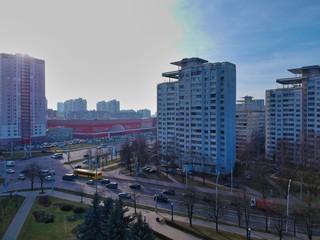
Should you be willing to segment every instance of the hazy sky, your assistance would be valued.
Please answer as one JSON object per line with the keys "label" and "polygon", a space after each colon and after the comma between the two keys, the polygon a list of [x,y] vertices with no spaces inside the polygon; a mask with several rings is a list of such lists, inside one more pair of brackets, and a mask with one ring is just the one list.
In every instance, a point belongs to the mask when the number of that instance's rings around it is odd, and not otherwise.
{"label": "hazy sky", "polygon": [[82,0],[20,0],[0,1],[0,53],[23,53],[46,61],[46,96],[48,100],[48,107],[55,109],[58,102],[82,97],[87,100],[89,110],[95,109],[97,101],[119,99],[121,109],[150,109],[153,114],[156,110],[156,85],[168,79],[161,77],[161,73],[177,69],[169,63],[189,57],[199,57],[212,62],[229,61],[237,65],[237,99],[247,95],[257,98],[264,98],[265,90],[278,87],[274,80],[280,78],[293,76],[286,69],[320,64],[320,1],[316,0],[187,0],[96,0],[92,1]]}

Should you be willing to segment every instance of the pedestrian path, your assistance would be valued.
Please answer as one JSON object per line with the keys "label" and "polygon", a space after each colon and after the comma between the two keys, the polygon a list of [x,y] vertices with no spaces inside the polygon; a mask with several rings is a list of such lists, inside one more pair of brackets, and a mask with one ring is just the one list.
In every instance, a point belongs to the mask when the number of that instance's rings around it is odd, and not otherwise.
{"label": "pedestrian path", "polygon": [[[181,231],[170,226],[161,221],[159,223],[156,219],[158,216],[161,220],[165,218],[171,220],[171,215],[168,213],[161,213],[142,209],[138,209],[138,212],[141,212],[152,229],[166,236],[171,239],[196,240],[200,239],[189,234]],[[29,191],[25,192],[19,192],[19,194],[25,196],[26,198],[13,220],[9,226],[2,240],[12,240],[17,239],[19,234],[28,215],[36,198],[39,195],[39,191]],[[80,201],[81,197],[70,194],[58,191],[47,190],[45,194],[59,198],[66,199],[72,201]],[[244,236],[246,236],[246,231],[244,228],[240,228],[236,226],[227,225],[223,224],[219,224],[219,230],[221,231],[233,233]],[[252,239],[258,239],[275,240],[280,238],[275,235],[269,233],[254,231],[252,228],[251,233]],[[193,225],[196,225],[214,228],[214,223],[195,218],[193,220]],[[298,240],[305,240],[308,238],[304,235],[299,235],[296,237],[290,236],[286,236],[281,239],[287,240],[291,239]],[[174,221],[179,221],[188,223],[189,219],[186,217],[176,215],[172,217]],[[83,202],[87,204],[91,204],[92,198],[82,198]],[[130,208],[130,211],[133,212],[133,208]]]}

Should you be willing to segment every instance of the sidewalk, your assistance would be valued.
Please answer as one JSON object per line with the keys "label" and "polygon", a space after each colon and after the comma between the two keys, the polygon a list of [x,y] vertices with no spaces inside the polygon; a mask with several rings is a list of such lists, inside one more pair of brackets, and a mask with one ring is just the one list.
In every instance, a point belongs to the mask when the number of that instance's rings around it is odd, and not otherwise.
{"label": "sidewalk", "polygon": [[[146,219],[152,229],[174,240],[176,239],[191,240],[198,240],[198,238],[174,228],[164,223],[155,221],[158,216],[161,219],[165,218],[171,220],[171,214],[161,213],[157,213],[153,211],[141,209],[138,209]],[[33,204],[36,198],[39,194],[39,191],[30,191],[28,192],[19,192],[19,194],[25,196],[26,198],[20,208],[15,217],[9,226],[2,240],[12,240],[17,238],[30,211]],[[46,190],[46,194],[52,196],[73,201],[80,201],[79,196],[77,196],[58,191]],[[246,229],[223,224],[219,224],[219,230],[222,231],[229,232],[244,236],[246,235]],[[278,236],[263,232],[256,232],[252,229],[251,234],[252,238],[258,239],[262,239],[275,240],[280,238]],[[215,227],[214,223],[205,221],[198,219],[193,219],[193,225],[197,225],[209,227]],[[300,240],[305,240],[308,238],[304,235],[298,235],[298,237],[288,236],[282,238],[285,240],[293,239]],[[174,220],[188,223],[189,219],[186,217],[174,215]],[[83,198],[83,202],[87,204],[91,204],[91,198]],[[132,213],[134,208],[129,208]]]}

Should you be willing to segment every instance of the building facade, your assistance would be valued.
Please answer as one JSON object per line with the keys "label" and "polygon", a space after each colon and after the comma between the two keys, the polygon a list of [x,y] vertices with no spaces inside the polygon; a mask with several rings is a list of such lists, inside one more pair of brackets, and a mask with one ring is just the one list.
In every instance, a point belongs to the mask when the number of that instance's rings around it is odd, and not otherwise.
{"label": "building facade", "polygon": [[177,164],[182,166],[191,165],[194,171],[204,171],[210,174],[230,174],[235,164],[235,139],[236,127],[235,123],[236,103],[236,67],[234,64],[227,62],[210,63],[206,60],[198,58],[186,58],[171,64],[178,66],[178,71],[165,72],[161,76],[169,78],[169,82],[160,83],[157,87],[157,104],[158,124],[157,129],[160,148],[160,154],[168,156],[174,157]]}
{"label": "building facade", "polygon": [[46,109],[45,86],[45,61],[31,57],[27,55],[14,54],[8,54],[0,53],[0,109],[1,114],[0,123],[0,142],[2,146],[10,146],[22,144],[31,144],[42,141],[46,135]]}
{"label": "building facade", "polygon": [[320,65],[291,69],[287,70],[295,75],[295,77],[279,79],[276,82],[282,85],[282,89],[266,90],[266,158],[279,161],[286,161],[295,164],[304,164],[317,158],[319,145],[320,125]]}
{"label": "building facade", "polygon": [[237,156],[239,156],[246,151],[251,147],[260,147],[262,151],[264,150],[265,132],[265,108],[263,99],[253,99],[253,97],[247,96],[242,100],[238,101],[236,108],[236,148]]}

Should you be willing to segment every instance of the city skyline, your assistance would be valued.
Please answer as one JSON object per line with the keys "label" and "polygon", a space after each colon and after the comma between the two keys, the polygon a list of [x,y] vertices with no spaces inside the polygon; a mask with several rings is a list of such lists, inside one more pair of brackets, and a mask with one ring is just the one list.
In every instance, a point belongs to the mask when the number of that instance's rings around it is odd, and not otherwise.
{"label": "city skyline", "polygon": [[150,109],[153,114],[156,110],[156,85],[164,81],[160,74],[168,69],[168,62],[190,57],[199,57],[214,62],[230,61],[237,65],[237,99],[248,95],[258,99],[265,98],[265,90],[279,87],[274,80],[290,75],[286,70],[298,66],[318,65],[319,61],[320,40],[319,35],[320,25],[316,22],[320,11],[320,3],[313,1],[240,1],[231,0],[225,1],[147,1],[143,0],[114,2],[100,1],[93,3],[82,1],[57,1],[44,3],[38,0],[31,0],[27,2],[1,2],[0,7],[5,10],[0,17],[0,26],[2,30],[1,45],[1,53],[22,53],[46,61],[46,95],[48,102],[48,108],[56,109],[58,102],[63,102],[69,99],[84,98],[88,103],[88,110],[95,109],[96,102],[116,99],[121,102],[121,109]]}

